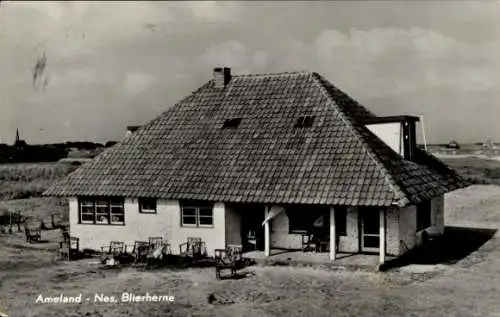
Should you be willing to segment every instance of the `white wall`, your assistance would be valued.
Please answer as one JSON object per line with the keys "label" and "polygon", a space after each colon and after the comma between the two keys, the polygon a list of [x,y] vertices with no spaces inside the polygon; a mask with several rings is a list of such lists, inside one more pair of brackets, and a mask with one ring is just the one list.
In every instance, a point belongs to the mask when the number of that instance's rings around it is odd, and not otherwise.
{"label": "white wall", "polygon": [[[435,234],[444,234],[444,196],[442,195],[431,199],[431,226],[422,230],[417,232],[417,207],[414,205],[405,207],[399,210],[399,239],[404,242],[409,249],[422,244],[422,232],[424,231]],[[400,250],[400,255],[406,251],[406,249],[402,243]]]}
{"label": "white wall", "polygon": [[175,200],[157,200],[157,214],[143,214],[139,213],[138,199],[128,198],[125,199],[125,225],[106,225],[78,224],[78,202],[76,198],[69,198],[70,220],[70,234],[80,238],[80,248],[86,248],[100,251],[101,246],[108,245],[110,241],[123,241],[127,244],[133,245],[135,240],[143,240],[147,241],[149,237],[162,236],[171,246],[172,251],[175,255],[179,253],[179,245],[187,241],[187,237],[200,237],[206,242],[208,254],[213,256],[213,250],[219,248],[225,248],[226,229],[225,222],[225,211],[223,203],[216,203],[213,210],[214,222],[213,228],[203,228],[181,227],[181,215],[179,202]]}
{"label": "white wall", "polygon": [[226,237],[225,212],[224,203],[215,203],[213,210],[214,224],[213,228],[199,227],[201,228],[185,227],[180,227],[181,215],[180,206],[178,201],[174,201],[173,205],[167,214],[170,218],[166,220],[171,226],[168,232],[168,240],[172,247],[172,252],[175,254],[179,253],[179,244],[186,242],[188,237],[201,237],[206,243],[207,250],[209,256],[213,256],[214,249],[223,249],[226,247],[225,238]]}
{"label": "white wall", "polygon": [[398,154],[403,155],[403,140],[401,131],[402,127],[400,122],[393,123],[382,123],[366,125],[369,130],[377,136],[389,146]]}
{"label": "white wall", "polygon": [[271,248],[282,249],[302,249],[302,234],[293,234],[289,233],[289,220],[285,210],[271,220],[271,227],[272,229],[270,237],[271,243]]}
{"label": "white wall", "polygon": [[417,210],[415,205],[411,205],[398,209],[397,211],[399,214],[399,240],[400,245],[399,254],[400,255],[415,247],[417,242],[416,239],[416,229],[417,225],[416,218],[416,210]]}
{"label": "white wall", "polygon": [[339,252],[356,253],[360,251],[359,234],[359,219],[358,217],[359,213],[357,207],[347,207],[346,226],[346,236],[339,236]]}
{"label": "white wall", "polygon": [[444,195],[442,195],[432,199],[431,204],[431,222],[434,229],[436,233],[440,234],[444,234],[444,226],[445,228],[444,219]]}
{"label": "white wall", "polygon": [[387,209],[385,215],[386,227],[386,232],[385,236],[386,240],[386,255],[393,255],[397,256],[400,252],[400,242],[399,238],[400,226],[400,209],[392,207]]}
{"label": "white wall", "polygon": [[76,198],[69,199],[70,215],[70,234],[80,238],[80,247],[99,250],[101,246],[108,245],[110,241],[123,241],[127,244],[133,245],[135,240],[143,240],[147,241],[149,236],[157,236],[166,237],[168,229],[168,224],[164,220],[168,211],[166,203],[158,203],[158,210],[156,214],[143,214],[139,213],[138,200],[129,198],[125,199],[124,207],[125,211],[125,225],[105,225],[83,224],[78,224],[78,202]]}

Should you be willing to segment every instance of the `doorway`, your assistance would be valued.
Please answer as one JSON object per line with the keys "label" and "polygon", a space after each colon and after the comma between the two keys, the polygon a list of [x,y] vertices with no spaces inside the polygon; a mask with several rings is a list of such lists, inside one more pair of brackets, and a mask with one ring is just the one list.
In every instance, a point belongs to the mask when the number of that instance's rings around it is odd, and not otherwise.
{"label": "doorway", "polygon": [[241,235],[243,250],[243,252],[258,251],[264,251],[265,246],[264,237],[265,233],[264,231],[264,227],[262,224],[265,218],[265,206],[257,204],[243,204],[239,205],[235,205],[238,211],[241,215]]}
{"label": "doorway", "polygon": [[360,225],[360,248],[361,252],[370,253],[378,253],[380,245],[380,211],[375,208],[361,208],[359,213]]}

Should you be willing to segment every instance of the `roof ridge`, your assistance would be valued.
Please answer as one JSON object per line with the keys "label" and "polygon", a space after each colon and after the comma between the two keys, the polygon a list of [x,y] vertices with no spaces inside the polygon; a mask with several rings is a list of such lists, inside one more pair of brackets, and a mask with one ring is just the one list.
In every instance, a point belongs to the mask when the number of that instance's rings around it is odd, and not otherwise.
{"label": "roof ridge", "polygon": [[[401,188],[385,166],[380,161],[377,155],[366,142],[364,138],[356,128],[353,120],[342,111],[334,99],[327,90],[323,83],[321,81],[322,77],[320,74],[313,72],[312,75],[315,84],[319,87],[322,94],[326,97],[329,102],[336,106],[333,108],[336,109],[338,113],[340,118],[351,130],[358,138],[362,142],[362,147],[366,152],[369,158],[379,167],[384,179],[392,190],[398,200],[398,204],[402,206],[407,204],[409,200],[405,192]],[[399,198],[401,192],[404,196],[404,199]],[[397,186],[397,190],[393,188]]]}
{"label": "roof ridge", "polygon": [[278,77],[282,76],[299,75],[311,75],[315,73],[311,71],[301,70],[297,70],[299,71],[284,72],[270,73],[266,73],[246,74],[237,74],[231,75],[234,79],[234,77],[238,78],[253,77]]}

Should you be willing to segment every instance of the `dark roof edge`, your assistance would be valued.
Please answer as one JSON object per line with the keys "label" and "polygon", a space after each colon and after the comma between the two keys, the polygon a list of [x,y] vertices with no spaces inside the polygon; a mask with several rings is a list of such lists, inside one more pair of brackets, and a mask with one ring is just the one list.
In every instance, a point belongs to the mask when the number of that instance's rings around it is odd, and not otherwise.
{"label": "dark roof edge", "polygon": [[400,116],[389,116],[372,118],[368,118],[364,120],[363,121],[364,124],[375,124],[388,123],[403,122],[408,121],[419,122],[420,118],[416,116],[406,115],[402,115]]}

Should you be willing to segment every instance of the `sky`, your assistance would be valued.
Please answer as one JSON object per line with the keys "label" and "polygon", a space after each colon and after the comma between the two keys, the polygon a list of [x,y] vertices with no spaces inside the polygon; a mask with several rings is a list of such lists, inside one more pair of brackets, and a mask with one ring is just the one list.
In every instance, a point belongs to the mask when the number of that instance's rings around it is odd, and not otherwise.
{"label": "sky", "polygon": [[[100,142],[122,139],[127,125],[141,125],[150,121],[210,79],[215,66],[228,66],[234,74],[316,71],[377,115],[424,115],[425,131],[428,143],[479,142],[488,139],[500,140],[500,88],[500,1],[315,1],[247,2],[213,1],[187,2],[117,2],[27,2],[1,2],[0,9],[0,143],[12,143],[18,127],[22,138],[31,144],[86,140]],[[36,63],[44,57],[46,62],[35,83],[33,77]]]}

